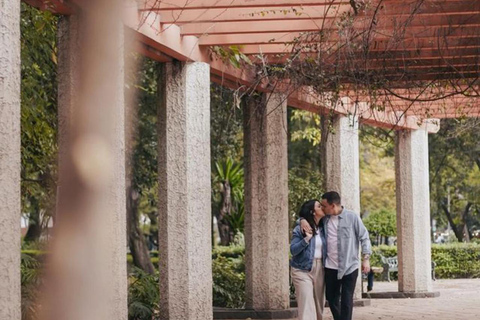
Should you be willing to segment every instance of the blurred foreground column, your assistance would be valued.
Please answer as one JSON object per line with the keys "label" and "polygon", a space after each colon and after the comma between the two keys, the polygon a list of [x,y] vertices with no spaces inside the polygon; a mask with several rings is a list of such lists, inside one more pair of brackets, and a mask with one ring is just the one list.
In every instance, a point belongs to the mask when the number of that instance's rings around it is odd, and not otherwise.
{"label": "blurred foreground column", "polygon": [[210,127],[210,72],[209,65],[204,63],[191,63],[173,62],[163,64],[159,81],[159,175],[159,256],[160,282],[160,319],[171,320],[212,319],[211,199]]}
{"label": "blurred foreground column", "polygon": [[100,320],[110,319],[123,320],[128,319],[126,252],[125,164],[124,53],[124,27],[121,20],[122,4],[113,0],[97,0],[84,5],[78,17],[63,17],[59,23],[59,122],[60,166],[59,179],[61,186],[58,202],[59,218],[55,227],[45,291],[43,295],[41,320],[79,319]]}
{"label": "blurred foreground column", "polygon": [[431,270],[430,218],[429,175],[428,144],[428,131],[424,129],[409,131],[396,131],[396,155],[395,159],[396,175],[397,219],[397,227],[398,269],[399,291],[407,293],[418,293],[432,291]]}
{"label": "blurred foreground column", "polygon": [[253,309],[257,311],[265,311],[250,316],[254,319],[265,317],[271,319],[287,319],[296,317],[296,313],[289,309],[290,305],[289,290],[289,256],[288,178],[287,131],[287,101],[286,96],[280,93],[264,94],[261,99],[253,99],[247,103],[244,114],[245,172],[245,231],[246,253],[246,295],[247,309]]}
{"label": "blurred foreground column", "polygon": [[21,81],[20,66],[20,2],[15,0],[1,0],[0,5],[0,319],[21,320],[20,263],[20,218],[21,214],[20,197],[20,169],[21,165],[20,150],[20,85]]}

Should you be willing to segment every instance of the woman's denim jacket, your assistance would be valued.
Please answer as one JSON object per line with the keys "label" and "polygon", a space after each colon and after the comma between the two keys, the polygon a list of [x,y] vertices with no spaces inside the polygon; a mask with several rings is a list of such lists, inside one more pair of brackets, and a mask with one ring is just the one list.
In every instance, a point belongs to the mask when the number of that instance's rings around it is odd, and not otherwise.
{"label": "woman's denim jacket", "polygon": [[[304,236],[301,230],[301,226],[297,225],[294,229],[291,243],[290,250],[292,257],[290,261],[290,266],[301,270],[310,271],[312,268],[314,258],[316,237],[312,237],[308,244],[304,239]],[[323,243],[322,250],[322,255],[323,265],[325,265],[325,261],[327,253],[324,228],[322,222],[318,230]]]}

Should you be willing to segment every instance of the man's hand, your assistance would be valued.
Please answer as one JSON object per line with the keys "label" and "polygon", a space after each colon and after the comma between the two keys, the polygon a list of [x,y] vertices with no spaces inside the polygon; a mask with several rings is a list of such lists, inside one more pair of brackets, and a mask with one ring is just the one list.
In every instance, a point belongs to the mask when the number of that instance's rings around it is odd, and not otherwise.
{"label": "man's hand", "polygon": [[310,230],[310,232],[306,232],[306,235],[304,239],[307,243],[310,241],[313,236],[313,234]]}
{"label": "man's hand", "polygon": [[305,219],[301,219],[300,221],[300,225],[302,232],[306,234],[309,233],[313,233],[313,231],[310,225]]}
{"label": "man's hand", "polygon": [[364,259],[362,263],[362,272],[366,274],[368,274],[370,271],[370,264],[369,259]]}

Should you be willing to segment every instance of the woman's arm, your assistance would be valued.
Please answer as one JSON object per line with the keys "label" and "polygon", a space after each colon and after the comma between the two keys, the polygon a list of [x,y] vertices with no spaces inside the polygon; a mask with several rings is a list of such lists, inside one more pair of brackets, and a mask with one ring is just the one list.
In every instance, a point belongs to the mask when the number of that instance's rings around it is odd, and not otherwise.
{"label": "woman's arm", "polygon": [[303,237],[302,233],[298,227],[296,227],[293,232],[293,234],[291,242],[290,249],[292,256],[295,256],[299,254],[309,245],[309,240],[308,243],[305,239],[309,238],[307,237]]}

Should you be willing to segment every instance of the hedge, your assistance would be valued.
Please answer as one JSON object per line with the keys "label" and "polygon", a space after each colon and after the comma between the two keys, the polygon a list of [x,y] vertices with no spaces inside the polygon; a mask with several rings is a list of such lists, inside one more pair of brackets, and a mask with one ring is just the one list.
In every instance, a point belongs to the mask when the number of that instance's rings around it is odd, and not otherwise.
{"label": "hedge", "polygon": [[[440,279],[471,278],[480,278],[480,243],[453,243],[451,244],[432,244],[432,259],[436,264],[436,276]],[[232,264],[234,270],[244,273],[244,247],[240,246],[233,246],[225,247],[219,246],[212,249],[212,257],[213,261],[218,260],[218,263],[224,265],[228,263]],[[381,266],[380,254],[388,257],[397,256],[397,247],[383,245],[373,247],[373,254],[371,260],[371,266]],[[34,257],[39,260],[42,261],[46,253],[39,250],[22,250],[22,253]],[[152,252],[151,257],[152,263],[158,267],[158,252]],[[127,259],[128,264],[132,266],[132,257],[128,254]],[[218,273],[220,269],[217,268]]]}
{"label": "hedge", "polygon": [[[454,243],[452,244],[432,244],[431,252],[432,260],[436,265],[435,270],[436,274],[436,278],[441,279],[472,278],[480,278],[480,244],[476,243]],[[380,253],[386,257],[392,257],[397,255],[397,249],[395,246],[391,246],[381,245],[383,246],[374,247],[371,262],[372,266],[381,266]]]}
{"label": "hedge", "polygon": [[[212,250],[213,289],[214,306],[221,307],[242,308],[245,303],[245,275],[244,248],[239,246],[217,247]],[[432,259],[436,264],[436,272],[437,278],[480,278],[480,244],[473,243],[469,244],[458,243],[445,245],[432,245]],[[149,275],[131,265],[133,259],[129,255],[126,260],[130,263],[129,288],[129,320],[136,320],[150,319],[158,313],[158,298],[162,292],[158,292],[158,271],[153,275]],[[34,263],[36,259],[39,263],[44,260],[46,252],[37,250],[22,250],[22,290],[29,288],[28,292],[32,293],[33,298],[36,294],[36,289],[30,284],[35,282],[37,275],[35,271],[40,265]],[[397,249],[393,246],[380,246],[373,248],[373,254],[371,260],[372,266],[381,266],[380,259],[380,254],[389,257],[397,255]],[[22,299],[22,307],[33,308],[30,304],[32,300]],[[153,253],[151,259],[154,264],[158,265],[158,253]]]}

